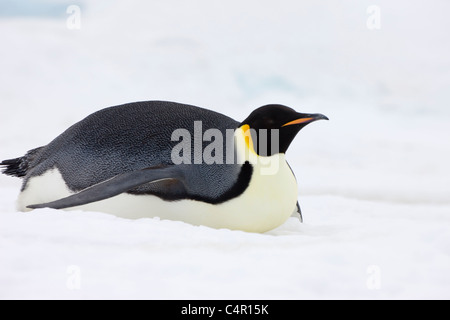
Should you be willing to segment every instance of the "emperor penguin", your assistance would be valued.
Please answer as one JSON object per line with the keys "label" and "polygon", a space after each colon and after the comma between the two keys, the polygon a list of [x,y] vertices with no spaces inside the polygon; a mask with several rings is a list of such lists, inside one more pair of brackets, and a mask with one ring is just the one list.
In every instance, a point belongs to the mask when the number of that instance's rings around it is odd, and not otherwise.
{"label": "emperor penguin", "polygon": [[103,212],[130,219],[158,217],[162,219],[182,221],[195,225],[262,233],[281,226],[294,212],[301,216],[296,178],[286,159],[286,152],[298,132],[307,125],[318,120],[329,120],[325,115],[300,113],[286,106],[276,104],[266,105],[255,110],[242,123],[222,114],[203,108],[166,101],[145,101],[116,106],[101,110],[76,123],[47,145],[32,150],[22,157],[1,162],[4,174],[23,178],[22,188],[17,202],[18,210],[23,211],[46,208]]}

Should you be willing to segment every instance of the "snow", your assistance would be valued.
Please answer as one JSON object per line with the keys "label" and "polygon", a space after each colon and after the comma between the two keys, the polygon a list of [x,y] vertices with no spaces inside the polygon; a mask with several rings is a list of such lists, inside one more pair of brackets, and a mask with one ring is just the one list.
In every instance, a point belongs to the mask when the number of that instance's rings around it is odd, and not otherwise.
{"label": "snow", "polygon": [[[321,112],[331,120],[314,123],[301,132],[286,155],[300,183],[299,198],[306,223],[292,218],[276,230],[263,234],[213,229],[157,219],[128,220],[93,212],[62,212],[48,209],[19,214],[14,208],[21,181],[1,175],[0,180],[0,299],[98,299],[336,299],[450,299],[450,150],[449,146],[450,126],[450,46],[447,33],[450,25],[446,15],[450,8],[448,1],[353,1],[277,1],[229,1],[222,3],[203,0],[184,2],[115,1],[69,2],[81,7],[81,30],[68,30],[61,1],[35,1],[37,10],[21,1],[0,14],[0,109],[0,159],[22,156],[28,150],[46,144],[69,126],[102,107],[140,100],[172,100],[210,108],[242,120],[255,108],[266,103],[283,103],[303,112]],[[367,6],[377,4],[381,11],[381,30],[367,30]]]}

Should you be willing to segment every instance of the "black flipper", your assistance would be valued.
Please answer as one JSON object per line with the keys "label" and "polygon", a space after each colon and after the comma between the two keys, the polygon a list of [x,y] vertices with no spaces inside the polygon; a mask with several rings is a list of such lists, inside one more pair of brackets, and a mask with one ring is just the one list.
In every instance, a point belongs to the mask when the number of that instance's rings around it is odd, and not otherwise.
{"label": "black flipper", "polygon": [[301,209],[299,203],[297,202],[296,208],[292,215],[292,217],[300,218],[299,219],[302,224],[303,223],[303,219]]}
{"label": "black flipper", "polygon": [[48,203],[27,206],[31,209],[47,208],[60,209],[64,209],[83,205],[107,199],[128,191],[144,184],[169,179],[176,179],[184,184],[185,176],[183,172],[184,165],[176,165],[178,166],[157,167],[153,167],[122,174],[93,186],[86,189],[78,193],[68,197]]}
{"label": "black flipper", "polygon": [[301,208],[299,204],[299,202],[297,202],[297,213],[299,214],[300,222],[303,223],[303,218]]}
{"label": "black flipper", "polygon": [[[296,217],[299,218],[300,222],[302,223],[304,222],[303,219],[301,208],[298,201],[297,200],[296,208],[292,215],[292,217]],[[295,178],[296,177],[294,172],[288,162],[288,165],[291,170],[291,171]]]}

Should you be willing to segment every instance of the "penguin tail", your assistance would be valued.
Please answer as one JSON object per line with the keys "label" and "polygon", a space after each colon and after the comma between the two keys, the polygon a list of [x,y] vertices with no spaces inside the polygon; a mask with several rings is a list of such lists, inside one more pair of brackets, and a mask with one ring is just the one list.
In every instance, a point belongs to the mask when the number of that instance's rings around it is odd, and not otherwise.
{"label": "penguin tail", "polygon": [[1,170],[3,174],[20,178],[25,177],[30,169],[30,165],[31,161],[35,158],[36,154],[42,149],[42,147],[31,150],[25,156],[18,158],[13,159],[5,160],[0,163],[0,167],[5,167]]}

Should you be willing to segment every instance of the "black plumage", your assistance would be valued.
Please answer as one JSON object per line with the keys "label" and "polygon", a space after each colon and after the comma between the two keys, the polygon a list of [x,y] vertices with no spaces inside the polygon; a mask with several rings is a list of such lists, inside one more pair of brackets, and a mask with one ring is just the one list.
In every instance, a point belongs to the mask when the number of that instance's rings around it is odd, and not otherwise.
{"label": "black plumage", "polygon": [[[219,129],[226,138],[226,129],[234,130],[239,126],[239,122],[217,112],[184,104],[160,101],[148,101],[127,104],[108,108],[98,111],[72,126],[46,146],[32,150],[21,158],[3,161],[2,165],[6,166],[4,173],[24,178],[22,190],[26,188],[29,179],[43,174],[53,168],[57,168],[62,175],[67,185],[75,193],[121,174],[153,167],[173,165],[171,158],[172,148],[180,142],[170,140],[175,129],[183,128],[189,131],[194,145],[194,121],[201,121],[203,131],[210,129]],[[209,165],[204,163],[189,165],[190,184],[183,183],[175,179],[145,184],[127,191],[132,194],[154,194],[166,200],[178,200],[187,198],[196,199],[211,203],[220,203],[244,191],[250,180],[251,174],[248,167],[241,173],[241,166],[237,164]],[[240,188],[233,189],[240,177]],[[223,147],[226,151],[226,142],[224,138]],[[210,142],[203,142],[203,148]],[[191,163],[195,162],[192,154]],[[225,151],[223,155],[226,164]]]}

